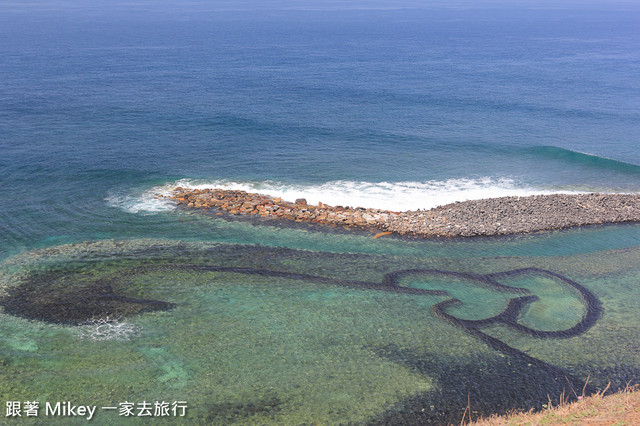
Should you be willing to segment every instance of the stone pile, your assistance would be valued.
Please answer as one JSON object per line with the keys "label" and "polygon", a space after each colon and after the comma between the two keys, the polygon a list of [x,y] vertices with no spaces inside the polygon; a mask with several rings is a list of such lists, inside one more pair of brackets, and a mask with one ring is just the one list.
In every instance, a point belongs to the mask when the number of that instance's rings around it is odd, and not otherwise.
{"label": "stone pile", "polygon": [[289,202],[266,195],[233,190],[213,189],[201,189],[191,190],[178,187],[171,198],[184,207],[224,212],[234,215],[250,215],[302,222],[307,222],[391,232],[399,234],[429,237],[443,237],[503,235],[551,230],[586,225],[640,221],[640,194],[559,194],[522,197],[506,197],[460,202],[437,207],[433,209],[401,212],[357,207],[330,206],[322,203],[310,206],[304,198]]}
{"label": "stone pile", "polygon": [[321,203],[317,205],[309,205],[305,199],[298,199],[293,202],[284,201],[280,198],[275,198],[267,195],[234,190],[210,189],[202,189],[190,190],[177,187],[172,197],[180,205],[192,208],[207,209],[217,209],[235,215],[241,214],[268,217],[273,217],[300,222],[306,221],[331,225],[366,228],[374,228],[388,221],[389,217],[400,213],[383,210],[335,206],[331,206]]}

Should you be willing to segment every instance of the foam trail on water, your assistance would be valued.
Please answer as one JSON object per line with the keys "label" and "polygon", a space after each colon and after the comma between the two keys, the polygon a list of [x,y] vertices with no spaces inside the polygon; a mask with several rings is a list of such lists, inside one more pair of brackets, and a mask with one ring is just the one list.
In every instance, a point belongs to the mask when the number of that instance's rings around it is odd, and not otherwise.
{"label": "foam trail on water", "polygon": [[178,186],[191,189],[220,188],[267,194],[288,201],[294,201],[298,198],[305,198],[309,204],[323,203],[335,206],[367,207],[398,211],[426,209],[458,201],[509,196],[524,196],[537,194],[566,193],[575,191],[560,191],[524,186],[511,179],[485,177],[477,179],[451,179],[443,181],[406,182],[375,182],[338,180],[319,184],[289,184],[275,181],[243,182],[228,180],[205,180],[185,179],[152,188],[135,194],[113,195],[108,198],[109,203],[132,213],[153,213],[174,209],[174,204],[169,200],[156,198],[158,194],[169,195],[174,188]]}
{"label": "foam trail on water", "polygon": [[127,341],[139,334],[140,328],[134,325],[107,316],[106,318],[100,318],[92,320],[78,327],[77,326],[78,338],[84,340],[92,340],[96,341],[111,340]]}

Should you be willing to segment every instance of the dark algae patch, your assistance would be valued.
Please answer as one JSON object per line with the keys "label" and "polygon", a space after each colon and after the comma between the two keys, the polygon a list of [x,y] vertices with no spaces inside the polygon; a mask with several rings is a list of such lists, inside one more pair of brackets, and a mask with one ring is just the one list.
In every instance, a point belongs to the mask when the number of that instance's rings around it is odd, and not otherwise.
{"label": "dark algae patch", "polygon": [[170,309],[174,307],[173,303],[155,300],[133,298],[124,296],[113,290],[110,280],[102,279],[91,282],[73,281],[75,273],[65,274],[58,272],[32,274],[19,285],[6,290],[6,295],[0,297],[0,303],[5,313],[25,318],[60,324],[81,324],[91,320],[109,316],[118,318],[145,312]]}
{"label": "dark algae patch", "polygon": [[541,369],[533,366],[517,354],[491,357],[477,357],[470,362],[462,362],[454,357],[443,359],[436,353],[415,353],[392,345],[375,349],[377,354],[409,368],[419,374],[437,374],[437,380],[441,385],[438,390],[411,397],[401,402],[374,420],[371,424],[459,424],[465,407],[471,406],[474,418],[497,413],[503,414],[515,410],[541,409],[547,402],[549,397],[555,400],[570,388],[561,370]]}
{"label": "dark algae patch", "polygon": [[[128,400],[188,400],[190,422],[206,424],[293,424],[316,423],[395,424],[458,424],[469,402],[474,416],[538,408],[563,394],[596,392],[611,381],[614,388],[639,378],[635,337],[640,321],[625,305],[637,295],[636,251],[557,258],[437,258],[330,253],[244,245],[147,241],[60,246],[7,261],[2,270],[0,330],[1,395],[12,399],[16,388],[3,385],[22,375],[24,401],[53,389],[62,396],[83,395],[106,405],[121,395]],[[87,339],[94,327],[100,327],[100,339]],[[108,423],[112,418],[104,413],[95,421]],[[109,340],[109,326],[119,338]],[[119,318],[114,322],[94,322],[106,318]],[[79,369],[92,376],[76,376]]]}
{"label": "dark algae patch", "polygon": [[255,400],[250,400],[238,403],[226,403],[214,404],[209,407],[209,414],[205,420],[214,424],[226,424],[234,422],[241,422],[246,421],[257,414],[272,415],[280,411],[283,402],[275,395],[271,395],[264,398]]}

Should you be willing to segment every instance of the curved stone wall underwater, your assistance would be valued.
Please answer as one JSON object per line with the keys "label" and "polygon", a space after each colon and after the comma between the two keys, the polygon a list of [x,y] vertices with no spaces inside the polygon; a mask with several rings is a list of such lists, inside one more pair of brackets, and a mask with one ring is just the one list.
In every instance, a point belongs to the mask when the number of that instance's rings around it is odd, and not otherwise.
{"label": "curved stone wall underwater", "polygon": [[[630,306],[639,295],[640,251],[633,249],[564,257],[512,257],[455,259],[317,252],[247,245],[175,242],[166,240],[126,240],[56,246],[10,258],[0,266],[0,365],[0,396],[6,400],[76,401],[83,404],[112,405],[125,401],[187,400],[189,418],[195,423],[381,423],[458,422],[469,402],[474,416],[516,409],[538,408],[565,393],[574,397],[604,388],[610,380],[614,389],[640,379],[640,362],[636,337],[640,328],[640,314]],[[115,422],[117,412],[97,412],[94,422]]]}

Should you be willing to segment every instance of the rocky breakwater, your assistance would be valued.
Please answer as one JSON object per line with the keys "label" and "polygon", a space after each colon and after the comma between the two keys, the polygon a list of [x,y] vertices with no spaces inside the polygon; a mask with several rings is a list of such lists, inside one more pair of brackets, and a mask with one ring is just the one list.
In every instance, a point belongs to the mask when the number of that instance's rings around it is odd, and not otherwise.
{"label": "rocky breakwater", "polygon": [[290,202],[267,195],[234,190],[212,189],[203,189],[189,190],[178,187],[174,191],[172,198],[181,205],[191,208],[206,209],[204,210],[215,209],[235,215],[252,215],[264,217],[271,217],[300,222],[308,222],[350,227],[367,228],[376,228],[388,222],[391,216],[397,216],[401,213],[375,209],[357,208],[337,206],[331,206],[321,203],[317,205],[309,205],[305,199],[298,199],[294,202]]}
{"label": "rocky breakwater", "polygon": [[290,202],[266,195],[233,190],[213,189],[201,189],[195,190],[176,188],[172,197],[178,204],[185,207],[224,212],[234,215],[250,215],[302,222],[308,222],[347,227],[352,227],[408,235],[432,237],[487,236],[547,231],[571,227],[609,223],[640,222],[640,195],[632,194],[559,194],[522,197],[505,197],[461,202],[445,205],[433,209],[401,212],[355,207],[330,206],[322,203],[310,205],[303,199]]}

